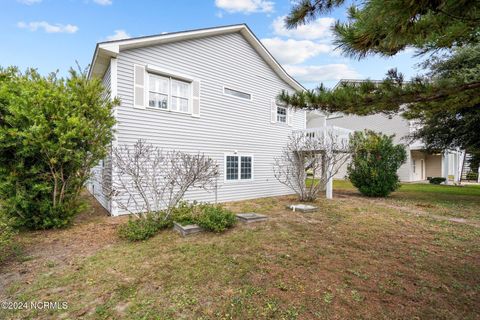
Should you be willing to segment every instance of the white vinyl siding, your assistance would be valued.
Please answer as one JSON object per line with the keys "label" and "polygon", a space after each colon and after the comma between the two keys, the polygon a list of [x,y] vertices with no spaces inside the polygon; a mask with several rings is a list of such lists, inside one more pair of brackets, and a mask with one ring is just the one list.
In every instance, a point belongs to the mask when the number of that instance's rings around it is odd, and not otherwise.
{"label": "white vinyl siding", "polygon": [[[87,189],[97,200],[105,209],[110,210],[110,201],[109,196],[111,192],[112,184],[112,170],[111,155],[109,154],[106,158],[99,161],[97,165],[92,168],[91,172],[91,176],[87,184]],[[102,80],[105,90],[104,97],[106,98],[110,97],[110,93],[112,90],[112,81],[111,66],[109,66],[106,71],[104,76]]]}
{"label": "white vinyl siding", "polygon": [[[293,91],[266,63],[240,33],[228,34],[122,51],[118,54],[118,94],[122,104],[118,109],[118,145],[131,145],[141,138],[165,150],[175,149],[191,153],[203,152],[216,161],[221,175],[218,180],[218,201],[222,202],[271,196],[290,194],[290,190],[278,182],[273,175],[272,165],[275,157],[279,156],[292,130],[305,128],[305,111],[292,112],[292,126],[270,125],[270,103],[282,90]],[[188,76],[195,80],[191,84],[192,98],[190,102],[191,116],[176,112],[164,112],[151,108],[142,110],[134,108],[133,87],[134,65],[146,65],[148,72],[154,66],[161,66],[167,70]],[[225,153],[234,153],[236,150],[239,155],[254,155],[252,176],[252,180],[238,180],[238,184],[225,181]],[[215,201],[215,193],[193,189],[187,192],[186,200]],[[231,97],[224,94],[224,87],[236,89],[252,95],[252,100]]]}

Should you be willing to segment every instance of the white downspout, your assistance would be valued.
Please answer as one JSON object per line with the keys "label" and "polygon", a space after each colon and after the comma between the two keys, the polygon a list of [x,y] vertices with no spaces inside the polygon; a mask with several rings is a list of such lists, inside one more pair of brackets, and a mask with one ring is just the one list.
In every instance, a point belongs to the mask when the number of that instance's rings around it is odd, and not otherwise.
{"label": "white downspout", "polygon": [[[326,189],[325,187],[326,197],[328,199],[332,199],[333,197],[333,178],[332,173],[333,169],[331,163],[325,163],[322,165],[326,166],[327,176],[329,177],[326,183]],[[326,145],[327,141],[327,131],[328,133],[327,126],[327,116],[325,116],[324,119],[324,145]],[[333,133],[332,131],[332,135],[333,137]],[[324,151],[327,152],[327,150]],[[325,159],[327,158],[326,156]]]}
{"label": "white downspout", "polygon": [[457,150],[454,154],[453,160],[454,160],[453,166],[454,174],[454,183],[459,183],[459,151]]}

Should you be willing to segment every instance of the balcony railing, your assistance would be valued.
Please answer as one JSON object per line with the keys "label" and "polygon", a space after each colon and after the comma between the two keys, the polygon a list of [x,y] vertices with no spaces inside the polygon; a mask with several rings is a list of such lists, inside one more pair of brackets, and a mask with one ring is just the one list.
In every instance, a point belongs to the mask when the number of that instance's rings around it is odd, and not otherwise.
{"label": "balcony railing", "polygon": [[340,149],[344,149],[349,145],[350,136],[354,131],[346,128],[335,126],[328,126],[324,127],[311,128],[302,130],[295,130],[294,133],[303,135],[305,138],[316,139],[323,139],[323,145],[335,144],[336,147]]}

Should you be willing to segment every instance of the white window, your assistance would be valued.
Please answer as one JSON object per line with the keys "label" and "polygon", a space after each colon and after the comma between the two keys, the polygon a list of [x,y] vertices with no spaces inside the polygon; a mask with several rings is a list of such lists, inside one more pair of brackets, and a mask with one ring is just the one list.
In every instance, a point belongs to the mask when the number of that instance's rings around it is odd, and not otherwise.
{"label": "white window", "polygon": [[168,109],[169,84],[169,78],[151,74],[149,74],[149,107],[164,109]]}
{"label": "white window", "polygon": [[253,176],[253,157],[250,155],[226,155],[225,160],[225,180],[229,181],[248,180],[252,180]]}
{"label": "white window", "polygon": [[231,89],[224,87],[224,94],[247,100],[251,100],[251,94],[243,92],[237,90]]}
{"label": "white window", "polygon": [[182,81],[168,77],[148,73],[149,85],[149,90],[148,94],[149,100],[148,107],[187,113],[190,113],[190,93],[191,91],[190,82]]}
{"label": "white window", "polygon": [[284,123],[288,122],[287,121],[287,108],[282,106],[277,106],[277,122]]}
{"label": "white window", "polygon": [[172,79],[171,81],[172,103],[171,110],[176,111],[188,113],[189,111],[190,84],[186,82]]}

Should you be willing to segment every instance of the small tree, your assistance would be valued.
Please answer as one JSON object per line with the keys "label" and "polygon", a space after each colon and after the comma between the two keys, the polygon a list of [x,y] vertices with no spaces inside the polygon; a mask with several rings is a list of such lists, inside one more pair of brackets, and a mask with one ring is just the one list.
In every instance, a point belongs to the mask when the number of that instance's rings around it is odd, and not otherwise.
{"label": "small tree", "polygon": [[[339,137],[330,130],[324,133],[320,131],[313,133],[294,132],[289,138],[287,145],[283,150],[281,156],[276,158],[273,167],[275,178],[296,193],[300,201],[314,201],[325,187],[329,179],[333,178],[343,164],[345,164],[349,157],[348,150],[348,139]],[[307,181],[307,170],[311,173],[312,179]]]}
{"label": "small tree", "polygon": [[143,140],[139,140],[132,146],[123,145],[113,150],[113,166],[116,172],[113,181],[113,193],[114,201],[124,210],[139,217],[144,217],[150,214],[157,214],[161,209],[166,211],[162,218],[167,219],[172,211],[183,198],[186,192],[192,188],[208,189],[213,186],[218,173],[217,165],[214,160],[202,154],[190,154],[174,150],[166,152],[159,148],[147,143]]}
{"label": "small tree", "polygon": [[106,156],[112,136],[112,127],[115,122],[110,110],[119,101],[111,101],[100,80],[96,79],[89,80],[85,71],[78,71],[71,70],[68,78],[59,78],[54,73],[44,78],[34,70],[28,70],[23,74],[15,68],[0,69],[0,184],[1,210],[16,220],[20,225],[34,229],[62,227],[68,224],[79,209],[79,195],[90,174],[90,170],[98,161]]}
{"label": "small tree", "polygon": [[353,185],[364,195],[374,197],[384,197],[388,195],[399,187],[399,178],[397,174],[397,170],[406,160],[406,153],[404,145],[393,145],[393,136],[389,136],[371,131],[367,130],[364,132],[355,132],[351,141],[350,149],[352,156],[352,160],[347,167],[348,176]]}

